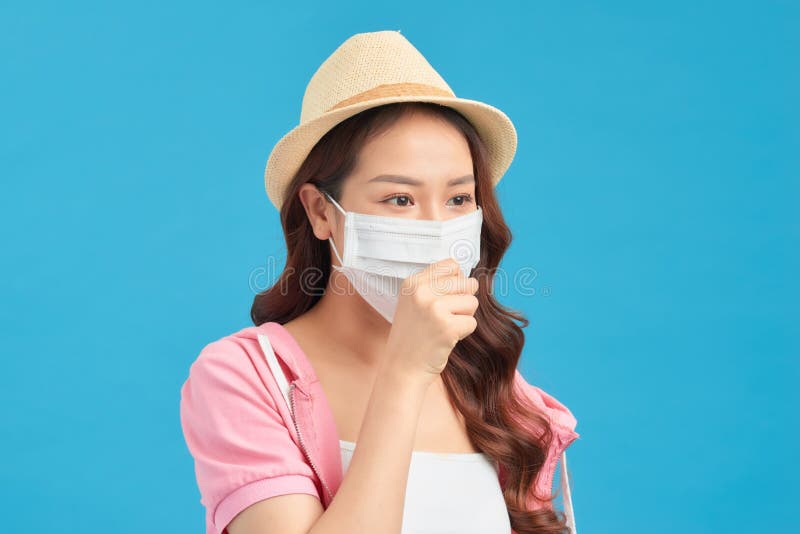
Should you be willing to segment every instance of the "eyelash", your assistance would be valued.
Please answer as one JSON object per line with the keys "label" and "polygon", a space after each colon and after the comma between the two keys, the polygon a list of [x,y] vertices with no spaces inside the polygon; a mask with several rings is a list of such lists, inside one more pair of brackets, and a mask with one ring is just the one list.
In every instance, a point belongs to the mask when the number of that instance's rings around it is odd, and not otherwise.
{"label": "eyelash", "polygon": [[[382,201],[384,203],[390,203],[393,199],[398,198],[411,198],[410,195],[404,194],[396,194]],[[467,193],[459,194],[450,198],[454,198],[463,197],[464,199],[464,203],[469,203],[473,201],[472,195]],[[397,206],[400,207],[406,207],[404,206]]]}

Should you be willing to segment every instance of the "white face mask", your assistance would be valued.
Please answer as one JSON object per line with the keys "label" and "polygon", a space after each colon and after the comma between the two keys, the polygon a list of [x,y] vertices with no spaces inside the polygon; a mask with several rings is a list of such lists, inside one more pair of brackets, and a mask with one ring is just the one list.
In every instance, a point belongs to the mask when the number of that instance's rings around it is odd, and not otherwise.
{"label": "white face mask", "polygon": [[480,236],[483,219],[480,206],[475,211],[447,220],[424,220],[363,214],[345,211],[330,195],[324,193],[345,216],[344,235],[344,251],[341,257],[332,238],[328,239],[341,266],[332,267],[343,273],[359,294],[388,321],[392,322],[400,292],[402,281],[409,276],[422,270],[432,263],[451,257],[458,262],[464,275],[468,276],[480,260]]}

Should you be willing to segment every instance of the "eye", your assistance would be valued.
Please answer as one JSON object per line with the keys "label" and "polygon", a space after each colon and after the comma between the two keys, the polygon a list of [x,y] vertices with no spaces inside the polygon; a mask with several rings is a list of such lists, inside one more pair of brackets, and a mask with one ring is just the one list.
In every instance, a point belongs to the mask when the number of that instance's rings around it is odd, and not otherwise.
{"label": "eye", "polygon": [[[408,195],[395,195],[381,202],[392,204],[396,206],[403,207],[410,205],[411,200]],[[392,202],[396,200],[399,202]]]}
{"label": "eye", "polygon": [[451,198],[450,200],[452,200],[456,199],[455,203],[450,205],[461,206],[466,205],[464,204],[472,202],[472,196],[469,194],[461,194]]}

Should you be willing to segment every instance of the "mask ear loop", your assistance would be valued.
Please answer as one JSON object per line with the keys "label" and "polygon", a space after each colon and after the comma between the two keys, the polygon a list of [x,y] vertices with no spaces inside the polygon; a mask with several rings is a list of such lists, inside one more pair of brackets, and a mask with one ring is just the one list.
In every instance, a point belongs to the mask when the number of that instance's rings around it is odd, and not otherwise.
{"label": "mask ear loop", "polygon": [[[341,266],[345,265],[344,264],[339,254],[335,244],[331,236],[328,240],[332,247],[335,255]],[[323,191],[322,192],[336,207],[340,211],[346,216],[346,212],[327,192]],[[334,264],[333,268],[338,268]]]}
{"label": "mask ear loop", "polygon": [[[343,263],[341,258],[337,250],[334,242],[330,236],[328,240],[332,247],[335,255],[341,266],[342,265],[343,267]],[[340,266],[332,265],[333,268],[338,269],[339,267]]]}
{"label": "mask ear loop", "polygon": [[339,210],[342,214],[346,216],[346,212],[333,197],[326,192],[323,191],[323,193]]}

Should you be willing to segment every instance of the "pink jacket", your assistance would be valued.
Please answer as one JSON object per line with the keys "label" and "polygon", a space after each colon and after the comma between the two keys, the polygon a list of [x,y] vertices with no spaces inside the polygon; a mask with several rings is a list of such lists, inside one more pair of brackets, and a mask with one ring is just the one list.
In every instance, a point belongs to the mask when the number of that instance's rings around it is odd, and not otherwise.
{"label": "pink jacket", "polygon": [[[190,368],[189,376],[181,388],[180,413],[183,432],[189,450],[194,459],[201,504],[206,508],[206,534],[227,534],[226,526],[238,513],[258,501],[282,494],[305,493],[318,497],[325,509],[330,504],[343,479],[339,439],[332,412],[310,362],[288,331],[280,323],[271,322],[249,327],[206,345]],[[566,449],[579,435],[574,429],[577,421],[566,407],[537,387],[527,383],[517,370],[514,384],[551,420],[555,436],[538,483],[538,489],[544,493],[551,493],[556,465],[561,457],[562,492],[566,512],[575,528],[566,474]],[[530,506],[536,508],[547,506],[531,497]],[[503,484],[502,465],[497,476]]]}

